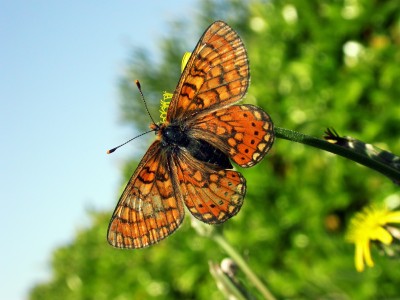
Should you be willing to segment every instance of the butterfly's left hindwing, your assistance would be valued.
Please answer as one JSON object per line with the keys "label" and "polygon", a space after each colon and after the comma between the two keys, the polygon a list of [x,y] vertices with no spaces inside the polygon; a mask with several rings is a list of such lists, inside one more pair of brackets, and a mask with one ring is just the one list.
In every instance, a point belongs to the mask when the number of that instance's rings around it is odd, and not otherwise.
{"label": "butterfly's left hindwing", "polygon": [[219,224],[224,222],[238,213],[242,205],[246,191],[246,183],[245,179],[240,173],[233,170],[225,170],[216,165],[205,163],[194,158],[184,150],[174,159],[177,172],[177,177],[184,202],[193,216],[202,221],[208,224]]}

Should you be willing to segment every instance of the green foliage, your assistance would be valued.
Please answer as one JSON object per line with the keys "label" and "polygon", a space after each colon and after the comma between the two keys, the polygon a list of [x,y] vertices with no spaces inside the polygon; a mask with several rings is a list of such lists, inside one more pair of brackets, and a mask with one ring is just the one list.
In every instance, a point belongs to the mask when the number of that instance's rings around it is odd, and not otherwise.
{"label": "green foliage", "polygon": [[[400,130],[400,12],[396,1],[355,0],[351,1],[261,1],[247,2],[227,1],[205,1],[199,15],[197,37],[213,20],[223,18],[240,33],[247,47],[251,65],[251,86],[245,102],[260,105],[272,116],[276,126],[292,129],[320,137],[326,127],[334,127],[340,134],[352,136],[398,153],[400,149],[398,134]],[[252,169],[240,169],[248,181],[248,191],[242,211],[224,226],[225,234],[230,243],[244,255],[253,271],[261,277],[278,298],[316,299],[343,299],[390,298],[398,297],[399,261],[379,256],[377,251],[373,251],[376,266],[361,273],[355,272],[353,260],[354,248],[343,240],[349,217],[367,203],[380,202],[392,195],[397,195],[397,187],[381,175],[344,159],[301,145],[278,139],[271,152],[262,163]],[[55,251],[52,262],[53,278],[47,283],[36,286],[31,293],[31,299],[216,299],[221,297],[208,270],[208,260],[220,261],[225,255],[211,240],[197,236],[187,220],[180,230],[159,244],[143,250],[127,251],[112,249],[106,242],[107,225],[111,212],[105,214],[94,213],[91,227],[81,230],[72,243]],[[121,80],[124,117],[142,131],[148,120],[142,119],[144,108],[132,83],[138,77],[145,88],[148,103],[156,116],[162,91],[171,91],[178,80],[181,55],[195,46],[183,44],[186,37],[177,34],[181,30],[174,30],[170,38],[163,42],[164,57],[159,64],[154,64],[144,50],[134,52],[125,78]],[[176,28],[183,29],[185,24],[175,23]],[[253,288],[241,277],[248,289]]]}

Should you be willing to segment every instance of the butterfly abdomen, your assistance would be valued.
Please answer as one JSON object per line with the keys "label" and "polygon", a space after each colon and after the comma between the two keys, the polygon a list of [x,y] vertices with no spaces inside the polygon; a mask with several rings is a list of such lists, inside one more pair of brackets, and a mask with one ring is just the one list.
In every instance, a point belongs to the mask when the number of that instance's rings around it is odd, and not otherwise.
{"label": "butterfly abdomen", "polygon": [[196,140],[195,139],[191,139],[187,148],[191,155],[197,159],[201,161],[209,163],[217,166],[223,169],[232,169],[233,167],[230,162],[228,156],[218,149],[214,147],[205,141],[200,139]]}

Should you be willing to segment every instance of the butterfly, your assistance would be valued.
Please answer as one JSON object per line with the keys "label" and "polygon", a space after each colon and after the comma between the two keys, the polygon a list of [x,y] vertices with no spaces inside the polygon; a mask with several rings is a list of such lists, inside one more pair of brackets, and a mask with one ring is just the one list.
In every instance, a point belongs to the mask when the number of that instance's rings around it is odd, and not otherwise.
{"label": "butterfly", "polygon": [[121,196],[110,221],[107,235],[108,241],[112,246],[120,248],[144,248],[156,243],[173,233],[182,223],[186,207],[194,217],[208,224],[220,224],[237,214],[243,203],[246,190],[246,180],[240,173],[234,170],[230,160],[242,167],[250,167],[261,161],[274,142],[273,124],[268,114],[258,107],[249,104],[235,105],[246,93],[250,78],[249,62],[244,44],[236,32],[223,21],[216,21],[209,26],[200,39],[191,55],[178,83],[169,106],[165,122],[161,124],[154,124],[150,126],[156,133],[157,138],[148,149],[129,181]]}

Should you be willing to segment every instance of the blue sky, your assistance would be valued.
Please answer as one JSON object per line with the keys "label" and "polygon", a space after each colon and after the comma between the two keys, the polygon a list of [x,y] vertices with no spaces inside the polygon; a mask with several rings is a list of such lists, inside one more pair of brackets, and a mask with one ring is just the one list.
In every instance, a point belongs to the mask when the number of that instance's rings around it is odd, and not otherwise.
{"label": "blue sky", "polygon": [[86,226],[88,221],[87,212],[89,208],[111,211],[117,202],[121,180],[120,166],[133,148],[122,149],[110,156],[105,154],[106,150],[127,140],[133,133],[119,123],[119,95],[117,83],[122,74],[131,49],[135,47],[144,47],[156,55],[160,55],[158,41],[168,32],[168,23],[175,18],[189,18],[195,15],[196,0],[184,1],[51,1],[0,1],[0,128],[2,144],[0,151],[0,180],[1,222],[2,234],[0,252],[0,277],[2,298],[10,300],[25,299],[30,288],[35,284],[49,277],[51,252],[56,248],[72,240],[77,229]]}

